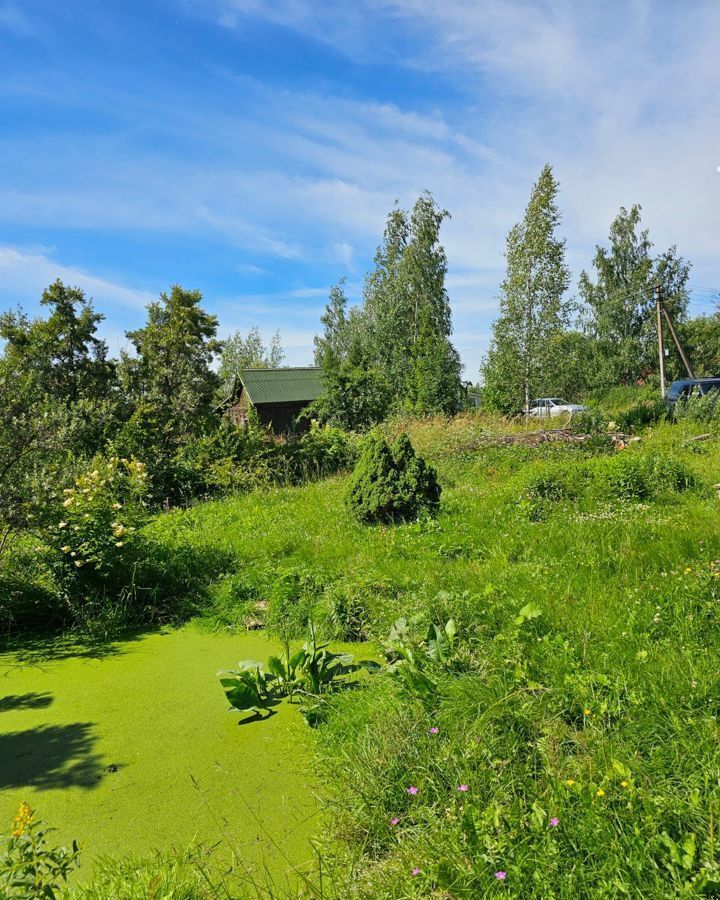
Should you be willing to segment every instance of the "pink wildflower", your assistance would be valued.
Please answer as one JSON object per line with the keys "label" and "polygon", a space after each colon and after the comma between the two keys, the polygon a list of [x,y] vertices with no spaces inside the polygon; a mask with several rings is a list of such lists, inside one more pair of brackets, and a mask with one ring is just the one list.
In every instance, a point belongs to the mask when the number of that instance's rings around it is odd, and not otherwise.
{"label": "pink wildflower", "polygon": [[550,826],[553,827],[557,827],[559,824],[559,818],[557,817],[552,817],[549,822]]}
{"label": "pink wildflower", "polygon": [[411,786],[406,789],[407,793],[414,796],[418,793],[418,788],[415,786]]}
{"label": "pink wildflower", "polygon": [[466,784],[462,784],[458,786],[457,790],[460,792],[466,792],[469,790],[469,786]]}
{"label": "pink wildflower", "polygon": [[433,726],[429,729],[429,733],[434,735],[439,733],[439,729],[437,726]]}
{"label": "pink wildflower", "polygon": [[507,876],[507,872],[501,870],[494,873],[495,874],[495,878],[501,881],[505,880]]}
{"label": "pink wildflower", "polygon": [[400,821],[398,817],[392,817],[390,821],[390,825],[392,826],[396,826],[400,823],[398,822]]}
{"label": "pink wildflower", "polygon": [[411,873],[413,877],[414,877],[418,876],[421,872],[422,870],[418,867],[414,867],[416,868],[413,868]]}

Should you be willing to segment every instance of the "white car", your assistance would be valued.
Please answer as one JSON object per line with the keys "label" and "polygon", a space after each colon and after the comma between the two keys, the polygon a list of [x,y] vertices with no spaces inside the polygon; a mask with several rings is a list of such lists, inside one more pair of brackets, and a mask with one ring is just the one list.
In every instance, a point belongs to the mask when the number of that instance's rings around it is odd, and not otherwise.
{"label": "white car", "polygon": [[527,415],[531,417],[547,417],[558,416],[566,414],[572,414],[586,411],[590,408],[584,405],[572,404],[561,398],[542,398],[534,400],[530,403]]}

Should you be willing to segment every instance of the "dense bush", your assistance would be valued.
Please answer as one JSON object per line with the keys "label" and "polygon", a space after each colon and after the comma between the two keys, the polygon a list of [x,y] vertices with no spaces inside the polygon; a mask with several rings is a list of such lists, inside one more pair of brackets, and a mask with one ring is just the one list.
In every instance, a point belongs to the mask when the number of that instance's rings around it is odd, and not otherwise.
{"label": "dense bush", "polygon": [[314,424],[303,436],[284,439],[278,438],[269,430],[251,422],[247,427],[238,427],[226,420],[212,433],[187,441],[168,462],[164,480],[171,478],[173,486],[168,498],[173,502],[186,502],[198,497],[222,496],[270,485],[294,485],[334,473],[353,464],[357,453],[354,439],[339,429],[328,426],[320,427]]}
{"label": "dense bush", "polygon": [[609,421],[607,415],[600,409],[595,406],[584,411],[573,413],[570,420],[569,426],[570,430],[576,433],[595,435],[600,434],[606,431]]}
{"label": "dense bush", "polygon": [[416,455],[406,434],[400,434],[391,446],[379,435],[371,436],[350,479],[346,499],[348,507],[359,520],[366,523],[387,522],[397,520],[410,521],[416,519],[422,511],[433,512],[439,507],[441,490],[435,469]]}
{"label": "dense bush", "polygon": [[593,468],[593,477],[595,486],[599,493],[614,499],[637,500],[647,499],[664,493],[681,491],[693,486],[694,478],[684,465],[677,460],[664,454],[647,455],[625,451],[615,456],[595,461]]}
{"label": "dense bush", "polygon": [[699,424],[720,425],[720,393],[713,390],[704,395],[693,396],[685,400],[681,400],[674,404],[673,415],[677,421],[686,421]]}
{"label": "dense bush", "polygon": [[669,414],[667,403],[660,396],[648,399],[644,399],[621,411],[615,415],[614,420],[619,431],[634,433],[646,427],[657,424],[666,420]]}
{"label": "dense bush", "polygon": [[50,563],[60,595],[75,620],[82,621],[95,616],[100,608],[112,607],[115,612],[130,603],[136,563],[147,555],[145,544],[139,530],[147,516],[145,501],[148,488],[147,475],[143,464],[135,460],[96,457],[91,468],[76,479],[73,487],[65,488],[63,501],[54,509],[54,520],[46,530],[47,542],[55,553]]}

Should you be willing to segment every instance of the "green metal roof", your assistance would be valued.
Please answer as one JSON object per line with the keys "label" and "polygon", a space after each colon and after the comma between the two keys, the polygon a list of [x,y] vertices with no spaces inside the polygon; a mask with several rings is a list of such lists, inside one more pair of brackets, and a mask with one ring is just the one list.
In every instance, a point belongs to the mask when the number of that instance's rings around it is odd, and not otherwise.
{"label": "green metal roof", "polygon": [[250,369],[244,370],[239,377],[253,404],[296,402],[310,403],[324,393],[324,387],[321,377],[322,369],[315,367],[304,368]]}

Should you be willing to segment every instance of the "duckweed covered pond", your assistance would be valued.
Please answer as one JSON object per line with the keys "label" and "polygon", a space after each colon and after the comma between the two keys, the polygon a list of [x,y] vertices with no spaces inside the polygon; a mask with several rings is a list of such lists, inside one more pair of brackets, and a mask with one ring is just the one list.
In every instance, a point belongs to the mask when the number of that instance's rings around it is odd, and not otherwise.
{"label": "duckweed covered pond", "polygon": [[265,870],[278,882],[296,866],[305,869],[312,855],[309,839],[319,826],[310,761],[309,733],[295,707],[282,703],[269,720],[239,725],[240,716],[230,712],[215,674],[245,658],[264,659],[277,649],[263,635],[217,635],[189,626],[115,644],[99,655],[60,652],[51,645],[41,653],[2,653],[0,664],[0,828],[5,831],[21,800],[27,800],[46,823],[56,828],[58,843],[77,839],[83,848],[81,878],[86,878],[92,870],[92,859],[101,854],[149,853],[152,849],[186,849],[193,844],[222,842],[216,853],[227,856],[234,849],[246,866],[260,877]]}

